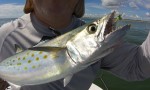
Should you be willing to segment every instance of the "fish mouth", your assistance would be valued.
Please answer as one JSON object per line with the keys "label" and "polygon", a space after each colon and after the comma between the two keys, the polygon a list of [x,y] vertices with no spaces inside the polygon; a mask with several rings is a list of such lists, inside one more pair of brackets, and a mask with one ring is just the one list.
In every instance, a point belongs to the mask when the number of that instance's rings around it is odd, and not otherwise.
{"label": "fish mouth", "polygon": [[114,31],[116,27],[116,23],[114,19],[116,11],[115,13],[115,11],[111,13],[107,22],[106,27],[104,32],[104,36],[108,35],[109,34],[113,31]]}
{"label": "fish mouth", "polygon": [[103,35],[105,36],[103,37],[106,37],[112,33],[118,30],[122,29],[122,30],[130,28],[131,25],[127,25],[116,27],[116,25],[117,21],[118,21],[115,17],[116,12],[114,10],[109,16],[109,18],[106,25],[105,30]]}

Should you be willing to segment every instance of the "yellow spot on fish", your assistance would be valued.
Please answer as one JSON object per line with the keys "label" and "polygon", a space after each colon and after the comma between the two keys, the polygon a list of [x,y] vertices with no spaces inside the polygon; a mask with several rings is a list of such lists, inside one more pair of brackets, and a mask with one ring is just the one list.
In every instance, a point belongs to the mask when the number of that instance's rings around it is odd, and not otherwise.
{"label": "yellow spot on fish", "polygon": [[39,61],[39,58],[37,56],[36,61]]}
{"label": "yellow spot on fish", "polygon": [[24,66],[24,70],[27,70],[29,68],[25,67]]}
{"label": "yellow spot on fish", "polygon": [[20,64],[22,63],[17,63],[18,66],[22,65]]}
{"label": "yellow spot on fish", "polygon": [[46,58],[49,56],[45,55],[43,57],[44,59],[48,59]]}
{"label": "yellow spot on fish", "polygon": [[20,60],[20,58],[17,59]]}
{"label": "yellow spot on fish", "polygon": [[31,60],[28,60],[28,63],[31,63]]}
{"label": "yellow spot on fish", "polygon": [[33,69],[37,68],[35,67],[37,66],[32,66]]}
{"label": "yellow spot on fish", "polygon": [[39,54],[42,54],[44,52],[40,51]]}
{"label": "yellow spot on fish", "polygon": [[34,54],[30,55],[33,57],[34,57]]}
{"label": "yellow spot on fish", "polygon": [[27,59],[25,58],[27,57],[23,57],[23,60]]}

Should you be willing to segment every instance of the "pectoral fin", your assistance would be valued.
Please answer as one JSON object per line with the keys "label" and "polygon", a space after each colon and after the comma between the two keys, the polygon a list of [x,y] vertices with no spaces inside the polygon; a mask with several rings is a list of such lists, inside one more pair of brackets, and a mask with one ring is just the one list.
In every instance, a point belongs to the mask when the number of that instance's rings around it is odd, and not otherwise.
{"label": "pectoral fin", "polygon": [[[8,89],[8,90],[20,90],[21,86],[18,85],[16,85],[10,82],[8,82],[11,87],[9,87],[10,89]],[[7,89],[6,90],[7,90]]]}
{"label": "pectoral fin", "polygon": [[65,78],[64,79],[64,88],[71,80],[73,75],[70,75]]}

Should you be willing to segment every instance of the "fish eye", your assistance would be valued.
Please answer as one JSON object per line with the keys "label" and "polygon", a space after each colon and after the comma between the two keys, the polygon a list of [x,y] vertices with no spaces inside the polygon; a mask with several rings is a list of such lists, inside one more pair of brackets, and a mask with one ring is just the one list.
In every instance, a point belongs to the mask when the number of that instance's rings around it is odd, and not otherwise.
{"label": "fish eye", "polygon": [[87,30],[89,34],[92,34],[96,32],[97,30],[97,26],[94,24],[92,24],[88,26],[88,30]]}

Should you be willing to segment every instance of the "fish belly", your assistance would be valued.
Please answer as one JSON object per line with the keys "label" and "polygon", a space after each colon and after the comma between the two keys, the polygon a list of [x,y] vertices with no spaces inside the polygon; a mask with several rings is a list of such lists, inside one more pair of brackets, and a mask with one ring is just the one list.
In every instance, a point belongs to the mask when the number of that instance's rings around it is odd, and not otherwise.
{"label": "fish belly", "polygon": [[27,50],[27,51],[20,53],[14,56],[9,58],[1,63],[0,64],[0,77],[5,80],[9,82],[13,83],[17,85],[23,86],[24,85],[34,85],[41,84],[54,81],[59,79],[63,78],[72,72],[75,66],[66,52],[66,50],[54,51],[49,52],[39,51],[35,51]]}

